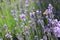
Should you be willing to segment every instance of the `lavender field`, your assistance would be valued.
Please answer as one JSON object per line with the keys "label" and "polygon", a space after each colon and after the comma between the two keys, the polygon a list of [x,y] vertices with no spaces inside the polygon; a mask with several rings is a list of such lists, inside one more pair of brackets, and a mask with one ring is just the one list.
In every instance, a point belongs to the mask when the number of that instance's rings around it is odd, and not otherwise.
{"label": "lavender field", "polygon": [[60,40],[59,37],[60,39],[60,17],[59,19],[60,15],[59,12],[60,14],[60,4],[59,6],[60,2],[59,0],[55,1],[57,0],[0,0],[0,40]]}

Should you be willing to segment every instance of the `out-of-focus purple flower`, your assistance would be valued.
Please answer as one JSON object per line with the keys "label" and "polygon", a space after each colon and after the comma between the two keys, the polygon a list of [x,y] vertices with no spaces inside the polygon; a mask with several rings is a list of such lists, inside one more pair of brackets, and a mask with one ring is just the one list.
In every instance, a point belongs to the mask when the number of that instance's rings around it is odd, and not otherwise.
{"label": "out-of-focus purple flower", "polygon": [[7,38],[12,38],[12,36],[10,32],[6,32],[8,33],[4,36]]}
{"label": "out-of-focus purple flower", "polygon": [[59,27],[55,27],[53,28],[54,32],[54,33],[56,37],[60,37],[60,28]]}
{"label": "out-of-focus purple flower", "polygon": [[57,26],[60,27],[60,22],[59,20]]}
{"label": "out-of-focus purple flower", "polygon": [[29,5],[30,4],[26,3],[25,6],[28,7]]}
{"label": "out-of-focus purple flower", "polygon": [[25,21],[26,19],[26,15],[25,14],[21,14],[19,15],[20,19]]}
{"label": "out-of-focus purple flower", "polygon": [[39,1],[36,1],[35,4],[39,4]]}
{"label": "out-of-focus purple flower", "polygon": [[2,16],[3,19],[7,17],[3,16]]}
{"label": "out-of-focus purple flower", "polygon": [[53,29],[54,33],[56,33],[58,28],[59,27],[54,27]]}
{"label": "out-of-focus purple flower", "polygon": [[25,10],[24,13],[26,15],[30,12],[27,10]]}
{"label": "out-of-focus purple flower", "polygon": [[15,12],[14,14],[13,12],[12,16],[16,16]]}
{"label": "out-of-focus purple flower", "polygon": [[39,18],[37,22],[40,23],[41,23],[41,20]]}
{"label": "out-of-focus purple flower", "polygon": [[25,3],[25,7],[28,7],[29,5],[29,4],[28,0],[26,0]]}
{"label": "out-of-focus purple flower", "polygon": [[6,23],[5,25],[4,23],[4,29],[8,28],[7,27]]}
{"label": "out-of-focus purple flower", "polygon": [[40,13],[39,10],[36,10],[36,14],[39,14]]}
{"label": "out-of-focus purple flower", "polygon": [[30,18],[34,18],[34,12],[30,12]]}
{"label": "out-of-focus purple flower", "polygon": [[39,13],[39,10],[36,10],[36,13]]}
{"label": "out-of-focus purple flower", "polygon": [[22,40],[22,36],[18,33],[17,32],[16,37],[20,40]]}
{"label": "out-of-focus purple flower", "polygon": [[34,24],[32,24],[32,31],[34,31],[36,27],[36,25]]}
{"label": "out-of-focus purple flower", "polygon": [[58,22],[57,18],[56,20],[55,18],[53,21],[52,19],[52,24],[57,24]]}
{"label": "out-of-focus purple flower", "polygon": [[47,27],[50,28],[51,26],[52,25],[48,24]]}
{"label": "out-of-focus purple flower", "polygon": [[48,9],[48,13],[51,14],[52,12],[52,10],[50,9]]}
{"label": "out-of-focus purple flower", "polygon": [[13,16],[17,15],[15,14],[15,10],[11,10],[12,16]]}
{"label": "out-of-focus purple flower", "polygon": [[48,22],[51,22],[52,20],[53,19],[47,18]]}
{"label": "out-of-focus purple flower", "polygon": [[52,10],[50,9],[46,9],[46,13],[48,14],[52,14]]}
{"label": "out-of-focus purple flower", "polygon": [[47,40],[47,36],[43,36],[43,40]]}
{"label": "out-of-focus purple flower", "polygon": [[17,22],[18,22],[18,19],[16,18],[13,19]]}
{"label": "out-of-focus purple flower", "polygon": [[15,11],[13,10],[10,11],[13,13],[15,13]]}
{"label": "out-of-focus purple flower", "polygon": [[29,35],[30,34],[29,31],[26,31],[26,34]]}
{"label": "out-of-focus purple flower", "polygon": [[53,9],[53,8],[52,4],[49,4],[48,7],[48,9]]}
{"label": "out-of-focus purple flower", "polygon": [[34,36],[34,39],[37,40],[38,40],[38,36]]}
{"label": "out-of-focus purple flower", "polygon": [[60,24],[60,21],[57,22]]}

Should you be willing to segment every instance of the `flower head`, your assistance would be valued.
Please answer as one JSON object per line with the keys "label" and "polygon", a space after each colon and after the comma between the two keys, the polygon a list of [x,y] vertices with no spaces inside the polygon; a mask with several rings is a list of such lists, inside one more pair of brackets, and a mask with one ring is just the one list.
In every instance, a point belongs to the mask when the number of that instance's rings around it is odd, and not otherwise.
{"label": "flower head", "polygon": [[35,40],[38,40],[38,36],[34,36]]}
{"label": "flower head", "polygon": [[41,12],[38,10],[36,10],[36,13],[39,14]]}
{"label": "flower head", "polygon": [[34,16],[35,12],[31,11],[30,14],[30,18],[34,18]]}
{"label": "flower head", "polygon": [[48,7],[48,9],[53,9],[53,8],[52,4],[49,4]]}
{"label": "flower head", "polygon": [[19,15],[20,19],[25,21],[26,19],[26,15],[25,14],[21,14]]}
{"label": "flower head", "polygon": [[8,28],[7,27],[6,23],[5,25],[4,23],[4,29]]}
{"label": "flower head", "polygon": [[4,36],[7,38],[11,38],[12,37],[10,32],[6,32],[8,33]]}

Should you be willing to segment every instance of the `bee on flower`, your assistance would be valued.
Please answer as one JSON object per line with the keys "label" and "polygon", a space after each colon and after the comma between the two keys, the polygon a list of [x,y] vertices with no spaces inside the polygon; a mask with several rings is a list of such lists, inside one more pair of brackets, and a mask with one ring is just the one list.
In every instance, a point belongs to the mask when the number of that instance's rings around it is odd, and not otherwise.
{"label": "bee on flower", "polygon": [[53,18],[54,17],[53,12],[53,7],[50,3],[48,6],[48,10],[47,8],[43,13],[45,15],[49,18]]}
{"label": "bee on flower", "polygon": [[43,14],[47,14],[52,13],[53,6],[50,4],[48,5],[48,9],[46,9],[43,13]]}

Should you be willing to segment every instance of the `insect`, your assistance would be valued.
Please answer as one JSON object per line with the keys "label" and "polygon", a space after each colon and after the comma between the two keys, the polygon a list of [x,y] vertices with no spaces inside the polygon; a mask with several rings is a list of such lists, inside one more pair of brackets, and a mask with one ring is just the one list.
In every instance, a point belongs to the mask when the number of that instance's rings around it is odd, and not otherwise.
{"label": "insect", "polygon": [[48,14],[46,9],[43,13],[45,15],[47,15]]}

